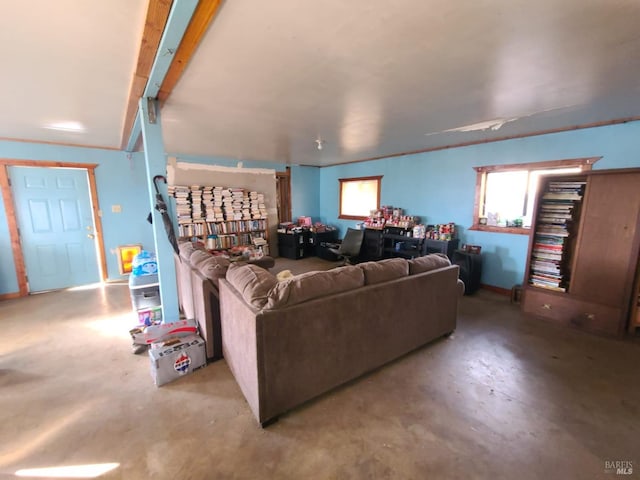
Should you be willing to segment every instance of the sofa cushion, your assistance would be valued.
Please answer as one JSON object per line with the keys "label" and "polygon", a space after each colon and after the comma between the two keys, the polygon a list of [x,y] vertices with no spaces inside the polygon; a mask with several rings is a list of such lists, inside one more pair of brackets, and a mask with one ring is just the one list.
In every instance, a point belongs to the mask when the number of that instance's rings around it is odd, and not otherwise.
{"label": "sofa cushion", "polygon": [[371,285],[388,281],[403,277],[408,276],[409,272],[409,266],[407,260],[402,258],[394,258],[377,261],[367,262],[356,265],[363,270],[365,282],[366,285]]}
{"label": "sofa cushion", "polygon": [[449,258],[445,255],[441,253],[435,253],[424,256],[415,258],[408,261],[409,267],[409,273],[410,275],[427,272],[433,270],[451,265]]}
{"label": "sofa cushion", "polygon": [[218,287],[220,278],[225,278],[227,270],[231,262],[226,258],[219,256],[210,256],[210,258],[199,263],[197,267],[195,267],[203,276],[211,280],[216,287]]}
{"label": "sofa cushion", "polygon": [[194,250],[189,258],[189,262],[193,268],[197,268],[201,263],[207,261],[213,257],[211,254],[204,250],[199,250]]}
{"label": "sofa cushion", "polygon": [[275,276],[270,273],[266,270],[255,265],[239,265],[231,264],[227,270],[226,279],[243,297],[246,302],[258,309],[262,309],[266,304],[269,291],[278,283]]}
{"label": "sofa cushion", "polygon": [[275,309],[297,304],[316,298],[357,288],[364,285],[364,271],[356,266],[345,266],[330,270],[309,272],[289,278],[281,282],[277,282],[269,294],[266,309]]}

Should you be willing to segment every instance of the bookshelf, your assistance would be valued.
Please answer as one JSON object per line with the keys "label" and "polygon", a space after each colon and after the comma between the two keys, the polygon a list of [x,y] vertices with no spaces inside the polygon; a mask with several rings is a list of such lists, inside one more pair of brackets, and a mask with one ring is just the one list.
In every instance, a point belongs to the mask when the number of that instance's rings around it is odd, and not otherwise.
{"label": "bookshelf", "polygon": [[191,186],[168,186],[168,192],[175,199],[179,238],[202,242],[208,250],[224,250],[251,246],[260,249],[265,255],[269,255],[267,213],[263,194],[255,191],[231,187],[190,185]]}
{"label": "bookshelf", "polygon": [[640,169],[622,169],[588,171],[577,174],[549,175],[542,178],[536,198],[536,212],[531,230],[523,290],[522,308],[524,312],[548,320],[598,334],[619,336],[635,330],[637,310],[633,308],[637,301],[640,271],[638,267],[640,246]]}

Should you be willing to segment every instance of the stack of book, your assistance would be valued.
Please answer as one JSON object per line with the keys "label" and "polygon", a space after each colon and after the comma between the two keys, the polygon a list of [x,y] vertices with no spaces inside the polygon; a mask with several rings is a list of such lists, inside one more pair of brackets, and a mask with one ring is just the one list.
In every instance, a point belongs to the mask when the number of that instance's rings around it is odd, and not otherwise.
{"label": "stack of book", "polygon": [[178,224],[192,223],[191,211],[190,188],[186,186],[168,186],[168,193],[175,198],[176,206],[176,213]]}
{"label": "stack of book", "polygon": [[213,196],[211,213],[208,213],[206,219],[208,222],[211,221],[219,222],[224,221],[223,202],[223,187],[215,186],[212,190],[212,196]]}
{"label": "stack of book", "polygon": [[586,182],[580,181],[549,181],[541,198],[541,203],[538,210],[530,268],[529,283],[535,286],[563,292],[567,291],[569,280],[568,258],[569,240],[573,236],[572,226],[573,222],[578,216],[578,208],[582,199]]}
{"label": "stack of book", "polygon": [[242,220],[242,213],[244,202],[244,192],[242,188],[230,188],[229,190],[231,193],[231,210],[225,210],[225,220]]}
{"label": "stack of book", "polygon": [[213,187],[206,186],[202,188],[202,198],[203,218],[207,221],[212,221],[215,217],[214,207],[213,192]]}
{"label": "stack of book", "polygon": [[203,212],[203,208],[202,197],[203,191],[199,185],[190,185],[191,199],[191,214],[193,222],[200,222],[204,221]]}
{"label": "stack of book", "polygon": [[253,191],[249,192],[250,211],[252,219],[267,219],[267,214],[266,207],[264,201],[264,194]]}

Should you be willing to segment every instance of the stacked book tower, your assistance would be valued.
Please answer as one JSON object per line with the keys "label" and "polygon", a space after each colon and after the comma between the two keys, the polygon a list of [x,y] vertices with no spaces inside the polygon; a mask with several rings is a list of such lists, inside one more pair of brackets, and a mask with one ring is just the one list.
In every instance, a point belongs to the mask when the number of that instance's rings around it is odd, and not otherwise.
{"label": "stacked book tower", "polygon": [[255,219],[266,219],[267,217],[266,207],[264,201],[264,194],[255,191],[251,191],[249,194],[249,198],[250,218]]}
{"label": "stacked book tower", "polygon": [[190,193],[190,188],[186,186],[169,186],[168,187],[168,193],[175,198],[176,206],[176,213],[178,225],[178,236],[192,236],[197,234],[193,231],[192,224],[193,223],[192,216]]}
{"label": "stacked book tower", "polygon": [[220,222],[224,221],[223,202],[223,187],[215,186],[212,190],[213,200],[211,213],[207,213],[206,220],[208,222]]}
{"label": "stacked book tower", "polygon": [[229,188],[231,195],[231,210],[225,209],[225,218],[227,221],[236,220],[242,220],[243,218],[242,214],[244,202],[244,190],[241,188]]}
{"label": "stacked book tower", "polygon": [[202,199],[203,217],[206,222],[214,221],[215,217],[214,204],[213,187],[205,186],[202,190]]}
{"label": "stacked book tower", "polygon": [[203,211],[203,191],[200,185],[196,185],[190,186],[191,198],[192,220],[195,223],[200,223],[204,222]]}
{"label": "stacked book tower", "polygon": [[570,268],[569,261],[571,246],[571,241],[574,236],[573,226],[579,215],[579,208],[584,192],[586,181],[549,181],[541,198],[535,229],[530,270],[529,283],[534,286],[562,292],[567,292],[570,276]]}

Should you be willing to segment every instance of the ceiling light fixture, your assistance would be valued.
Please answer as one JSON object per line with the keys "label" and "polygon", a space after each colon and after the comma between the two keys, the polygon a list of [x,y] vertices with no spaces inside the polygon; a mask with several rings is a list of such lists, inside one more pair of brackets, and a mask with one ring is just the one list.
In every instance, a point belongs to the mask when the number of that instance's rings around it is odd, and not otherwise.
{"label": "ceiling light fixture", "polygon": [[482,131],[489,130],[496,131],[500,129],[501,127],[507,123],[512,122],[518,119],[518,116],[513,118],[502,118],[490,120],[473,124],[455,128],[442,131],[445,132],[463,132]]}
{"label": "ceiling light fixture", "polygon": [[85,126],[79,122],[71,121],[67,121],[63,122],[57,122],[48,124],[43,126],[45,129],[61,131],[77,133],[84,133],[86,130]]}
{"label": "ceiling light fixture", "polygon": [[322,151],[324,142],[320,139],[316,139],[315,141],[317,145],[317,149]]}

